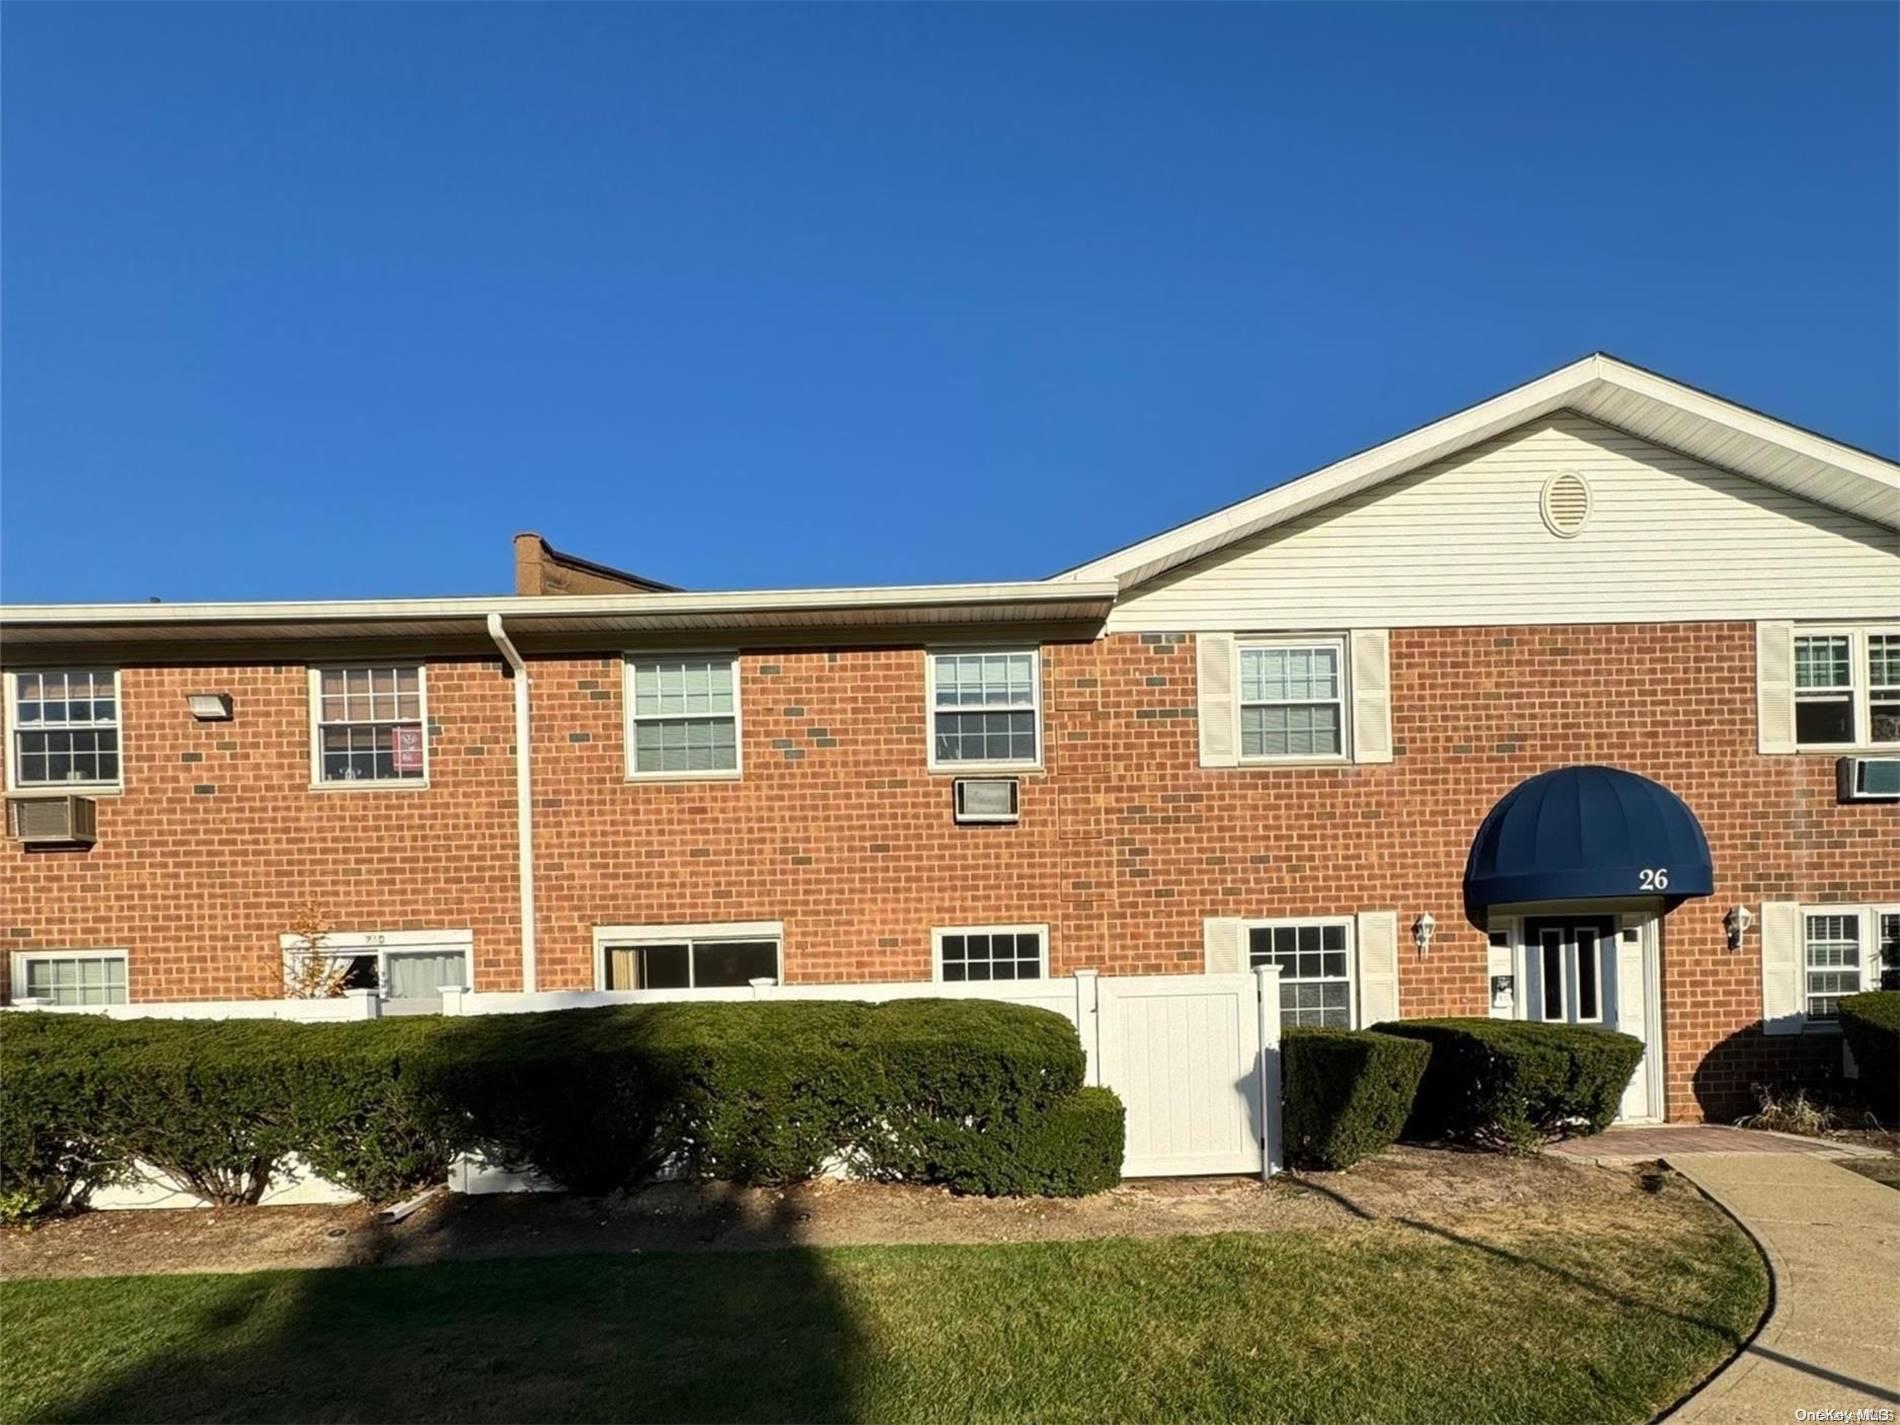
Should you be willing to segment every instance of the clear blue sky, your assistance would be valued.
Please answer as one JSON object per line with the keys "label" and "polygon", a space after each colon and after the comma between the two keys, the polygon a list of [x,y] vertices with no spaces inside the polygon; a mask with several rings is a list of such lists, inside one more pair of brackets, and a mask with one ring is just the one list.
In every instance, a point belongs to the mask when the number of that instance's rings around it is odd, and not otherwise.
{"label": "clear blue sky", "polygon": [[1305,471],[1600,347],[1875,451],[1900,450],[1900,11],[1894,5],[887,7],[13,4],[4,9],[4,404],[0,592],[8,601],[338,597],[506,591],[513,530],[695,588],[1037,577]]}

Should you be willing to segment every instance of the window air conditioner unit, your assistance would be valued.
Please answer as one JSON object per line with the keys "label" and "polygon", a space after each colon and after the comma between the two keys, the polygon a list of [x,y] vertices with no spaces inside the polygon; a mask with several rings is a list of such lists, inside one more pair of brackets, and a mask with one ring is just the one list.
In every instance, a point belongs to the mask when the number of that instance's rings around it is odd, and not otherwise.
{"label": "window air conditioner unit", "polygon": [[957,824],[1004,824],[1017,822],[1019,818],[1019,787],[1017,778],[995,778],[991,779],[956,779],[953,785],[954,819]]}
{"label": "window air conditioner unit", "polygon": [[1878,801],[1900,801],[1900,757],[1841,757],[1837,763],[1837,792],[1839,802]]}
{"label": "window air conditioner unit", "polygon": [[27,846],[92,846],[96,840],[96,802],[90,797],[69,795],[49,797],[17,797],[9,799],[7,805],[8,835]]}

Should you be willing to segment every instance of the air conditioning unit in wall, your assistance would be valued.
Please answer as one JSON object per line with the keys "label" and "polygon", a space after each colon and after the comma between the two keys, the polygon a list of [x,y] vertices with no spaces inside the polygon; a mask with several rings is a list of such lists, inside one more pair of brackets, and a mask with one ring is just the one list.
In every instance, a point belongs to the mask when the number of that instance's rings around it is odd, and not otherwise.
{"label": "air conditioning unit in wall", "polygon": [[9,836],[27,846],[91,847],[96,841],[96,802],[90,797],[69,795],[46,797],[12,797],[7,801],[7,828]]}
{"label": "air conditioning unit in wall", "polygon": [[1884,801],[1900,801],[1900,757],[1841,757],[1837,763],[1837,794],[1839,802]]}
{"label": "air conditioning unit in wall", "polygon": [[953,783],[954,821],[959,824],[1005,824],[1018,822],[1019,816],[1019,786],[1017,778],[958,778]]}

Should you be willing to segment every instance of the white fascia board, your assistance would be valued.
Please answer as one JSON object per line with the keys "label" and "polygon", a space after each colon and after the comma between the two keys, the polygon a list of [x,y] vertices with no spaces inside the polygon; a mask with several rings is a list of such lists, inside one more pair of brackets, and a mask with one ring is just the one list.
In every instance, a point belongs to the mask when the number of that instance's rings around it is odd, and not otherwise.
{"label": "white fascia board", "polygon": [[1117,588],[1111,580],[1058,584],[1040,580],[1003,583],[569,596],[565,595],[285,602],[202,603],[70,604],[0,606],[0,623],[21,627],[108,624],[135,626],[431,620],[465,618],[485,628],[488,615],[499,615],[514,627],[531,626],[537,617],[549,618],[626,615],[771,613],[805,611],[1065,604],[1094,600],[1112,604]]}

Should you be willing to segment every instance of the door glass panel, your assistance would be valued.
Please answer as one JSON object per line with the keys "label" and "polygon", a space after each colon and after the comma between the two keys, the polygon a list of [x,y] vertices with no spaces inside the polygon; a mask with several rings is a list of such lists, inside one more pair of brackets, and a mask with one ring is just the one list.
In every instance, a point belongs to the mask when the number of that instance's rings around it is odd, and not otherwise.
{"label": "door glass panel", "polygon": [[1599,1004],[1599,983],[1601,970],[1596,931],[1579,928],[1576,932],[1577,956],[1578,1019],[1594,1021],[1601,1018]]}
{"label": "door glass panel", "polygon": [[1565,956],[1562,932],[1554,929],[1546,929],[1541,932],[1542,1001],[1543,1019],[1561,1021],[1566,1018],[1564,987]]}

